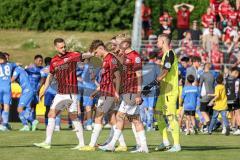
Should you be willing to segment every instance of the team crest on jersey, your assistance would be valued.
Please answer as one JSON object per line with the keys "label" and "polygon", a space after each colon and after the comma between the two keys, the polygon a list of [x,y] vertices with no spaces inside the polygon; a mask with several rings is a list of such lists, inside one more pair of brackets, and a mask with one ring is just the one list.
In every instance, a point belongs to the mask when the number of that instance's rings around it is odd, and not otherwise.
{"label": "team crest on jersey", "polygon": [[112,64],[116,65],[117,63],[116,59],[113,58],[112,60]]}
{"label": "team crest on jersey", "polygon": [[140,57],[136,57],[135,60],[136,63],[141,63],[141,61]]}
{"label": "team crest on jersey", "polygon": [[67,62],[69,59],[70,58],[64,58],[64,62]]}
{"label": "team crest on jersey", "polygon": [[171,65],[168,61],[167,64],[166,62],[164,66],[169,69],[170,67],[171,69]]}
{"label": "team crest on jersey", "polygon": [[130,61],[131,60],[127,59],[126,58],[125,63],[130,63]]}

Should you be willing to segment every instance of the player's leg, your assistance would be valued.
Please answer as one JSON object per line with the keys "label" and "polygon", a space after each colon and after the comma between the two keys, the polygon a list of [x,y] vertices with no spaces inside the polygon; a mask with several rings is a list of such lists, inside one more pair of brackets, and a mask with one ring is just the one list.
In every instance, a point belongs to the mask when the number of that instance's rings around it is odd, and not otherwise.
{"label": "player's leg", "polygon": [[73,100],[71,100],[69,95],[63,95],[57,94],[54,99],[49,112],[48,117],[48,124],[46,130],[46,138],[44,142],[40,143],[34,143],[35,146],[47,149],[50,149],[51,147],[52,136],[54,131],[55,126],[55,122],[56,114],[57,116],[60,112],[60,111],[64,109],[73,103]]}
{"label": "player's leg", "polygon": [[179,142],[180,132],[179,125],[177,120],[176,113],[176,107],[178,96],[172,95],[168,95],[170,96],[165,96],[165,103],[167,108],[166,109],[166,113],[169,124],[170,130],[171,128],[171,132],[173,139],[173,147],[167,151],[170,152],[176,152],[181,151],[180,140]]}
{"label": "player's leg", "polygon": [[92,132],[91,139],[89,145],[81,149],[83,151],[94,151],[95,149],[96,144],[99,136],[102,130],[103,125],[102,123],[104,115],[109,112],[109,111],[112,107],[114,104],[114,99],[113,97],[109,97],[103,96],[99,98],[97,107],[96,116],[94,122],[94,127]]}
{"label": "player's leg", "polygon": [[117,121],[116,126],[114,132],[113,138],[111,140],[108,144],[104,146],[101,146],[98,148],[104,151],[114,151],[116,142],[117,142],[122,133],[122,131],[124,127],[124,122],[126,115],[127,110],[125,106],[126,106],[126,102],[124,101],[122,101],[120,105],[119,110],[116,115],[116,119]]}
{"label": "player's leg", "polygon": [[[117,124],[116,115],[116,110],[114,110],[110,112],[109,115],[110,115],[109,118],[109,123],[110,123],[112,127],[111,126],[111,131],[112,133],[111,138],[109,138],[108,142],[110,142],[113,137],[114,133],[114,131],[116,128],[116,122]],[[127,151],[127,146],[125,142],[125,140],[123,134],[121,134],[118,140],[119,144],[119,146],[114,150],[117,152],[122,152]],[[116,108],[118,108],[117,106]]]}
{"label": "player's leg", "polygon": [[69,97],[72,101],[72,103],[69,108],[68,110],[69,112],[69,116],[75,129],[77,138],[78,138],[78,143],[77,147],[73,148],[76,149],[78,149],[85,146],[83,134],[83,127],[81,122],[78,117],[78,100],[77,95],[69,95]]}
{"label": "player's leg", "polygon": [[3,91],[5,92],[1,92],[3,93],[2,98],[3,110],[1,116],[2,114],[2,126],[0,126],[0,131],[7,131],[9,126],[8,121],[9,123],[9,113],[11,101],[11,91]]}
{"label": "player's leg", "polygon": [[45,116],[45,124],[47,127],[48,121],[48,114],[50,110],[50,107],[56,94],[53,94],[47,91],[44,96],[44,106],[46,107]]}
{"label": "player's leg", "polygon": [[136,133],[139,139],[140,144],[140,148],[139,148],[135,151],[131,151],[134,152],[143,152],[148,153],[148,149],[147,144],[145,132],[143,124],[140,119],[139,115],[137,114],[135,115],[133,115],[132,119],[132,123],[133,123],[136,129]]}
{"label": "player's leg", "polygon": [[182,131],[182,126],[183,128],[182,124],[184,115],[184,112],[183,107],[180,107],[178,117],[178,121],[180,129],[181,133]]}
{"label": "player's leg", "polygon": [[[236,108],[234,112],[235,112],[236,121],[237,127],[237,129],[234,133],[233,131],[233,135],[240,135],[240,109],[238,108]],[[238,107],[239,107],[239,106],[238,105]]]}
{"label": "player's leg", "polygon": [[201,102],[200,109],[202,115],[205,121],[204,120],[203,132],[206,133],[207,133],[208,127],[209,129],[210,120],[209,113],[208,115],[209,109],[208,102]]}
{"label": "player's leg", "polygon": [[213,134],[212,133],[213,128],[216,123],[219,113],[218,111],[214,110],[213,113],[212,117],[208,131],[209,134]]}
{"label": "player's leg", "polygon": [[86,123],[86,129],[88,130],[92,130],[92,110],[93,100],[88,96],[83,96],[83,106],[85,106]]}
{"label": "player's leg", "polygon": [[55,126],[54,131],[58,131],[59,132],[61,128],[61,114],[57,114],[59,115],[56,115],[55,122]]}
{"label": "player's leg", "polygon": [[154,110],[153,111],[154,105],[154,97],[148,97],[148,102],[147,117],[147,131],[151,131],[153,128],[153,124]]}
{"label": "player's leg", "polygon": [[36,111],[35,113],[36,109],[36,105],[38,104],[38,97],[37,93],[34,93],[33,98],[31,104],[31,110],[30,115],[28,119],[28,120],[32,126],[32,131],[35,131],[39,122],[36,118]]}
{"label": "player's leg", "polygon": [[191,118],[191,122],[193,126],[194,132],[194,134],[197,134],[198,133],[197,129],[196,124],[195,111],[192,111],[192,113],[190,117]]}
{"label": "player's leg", "polygon": [[225,127],[226,127],[226,131],[225,135],[228,136],[230,133],[230,128],[227,116],[227,111],[220,111],[221,116]]}
{"label": "player's leg", "polygon": [[18,108],[17,110],[19,115],[19,119],[20,119],[23,125],[23,128],[20,129],[20,131],[29,131],[30,129],[30,127],[28,125],[28,119],[30,115],[30,107],[31,109],[30,105],[32,100],[33,94],[34,93],[30,90],[27,89],[22,91],[22,94],[19,101]]}
{"label": "player's leg", "polygon": [[190,135],[190,124],[191,120],[190,119],[190,114],[189,116],[188,112],[185,111],[186,115],[186,135]]}

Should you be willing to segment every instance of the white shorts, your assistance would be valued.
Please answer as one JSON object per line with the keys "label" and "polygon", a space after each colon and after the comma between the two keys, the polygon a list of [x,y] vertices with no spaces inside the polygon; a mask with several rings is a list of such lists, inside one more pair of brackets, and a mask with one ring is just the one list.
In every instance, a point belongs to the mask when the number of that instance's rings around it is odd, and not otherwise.
{"label": "white shorts", "polygon": [[138,115],[140,112],[140,106],[139,105],[135,105],[133,106],[129,105],[123,100],[121,103],[118,111],[124,113],[128,115]]}
{"label": "white shorts", "polygon": [[50,109],[63,110],[67,108],[68,108],[69,113],[70,112],[77,112],[78,110],[78,104],[77,95],[75,94],[58,94],[54,97],[53,102],[50,108]]}

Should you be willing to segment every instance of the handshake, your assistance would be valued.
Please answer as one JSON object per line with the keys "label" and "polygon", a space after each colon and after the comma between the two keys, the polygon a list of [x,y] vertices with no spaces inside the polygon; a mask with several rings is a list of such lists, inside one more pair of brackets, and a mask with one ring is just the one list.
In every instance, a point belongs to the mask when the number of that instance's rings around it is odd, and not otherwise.
{"label": "handshake", "polygon": [[147,85],[143,87],[142,93],[145,97],[146,96],[151,92],[151,88],[155,86],[159,85],[159,81],[155,80],[153,81]]}

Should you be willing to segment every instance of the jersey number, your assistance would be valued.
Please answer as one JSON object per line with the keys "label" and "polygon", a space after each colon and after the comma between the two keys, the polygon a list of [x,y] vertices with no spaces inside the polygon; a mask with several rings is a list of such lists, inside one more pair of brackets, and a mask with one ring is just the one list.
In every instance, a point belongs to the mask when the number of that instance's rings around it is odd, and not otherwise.
{"label": "jersey number", "polygon": [[0,67],[0,77],[6,76],[10,76],[10,67],[8,66],[4,66],[4,71],[2,67]]}

